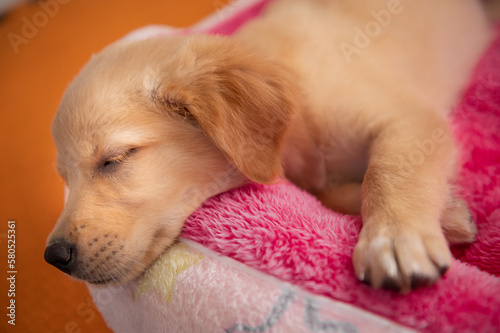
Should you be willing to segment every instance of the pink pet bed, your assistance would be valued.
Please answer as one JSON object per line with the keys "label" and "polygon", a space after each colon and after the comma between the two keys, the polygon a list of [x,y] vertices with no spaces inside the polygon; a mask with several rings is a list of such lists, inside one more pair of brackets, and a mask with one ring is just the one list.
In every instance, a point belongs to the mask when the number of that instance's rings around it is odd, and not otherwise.
{"label": "pink pet bed", "polygon": [[[457,184],[478,226],[477,240],[473,245],[452,248],[456,259],[447,274],[434,286],[417,290],[405,295],[382,290],[374,290],[358,281],[353,272],[351,257],[361,226],[361,218],[337,214],[325,208],[312,196],[287,182],[270,186],[252,184],[211,198],[188,219],[180,242],[167,251],[144,276],[124,286],[100,288],[89,286],[95,302],[110,328],[117,332],[399,332],[414,330],[428,332],[500,332],[500,33],[497,27],[496,38],[478,65],[469,86],[451,118],[457,140],[462,146],[462,167]],[[259,14],[266,1],[237,1],[191,29],[177,30],[165,27],[149,27],[133,33],[129,38],[140,38],[160,34],[214,33],[231,34],[245,21]]]}

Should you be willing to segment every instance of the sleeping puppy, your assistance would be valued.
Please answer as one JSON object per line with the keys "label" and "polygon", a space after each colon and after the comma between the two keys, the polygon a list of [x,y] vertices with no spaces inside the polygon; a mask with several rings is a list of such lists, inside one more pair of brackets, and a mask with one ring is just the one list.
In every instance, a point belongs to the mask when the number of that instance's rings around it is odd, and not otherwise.
{"label": "sleeping puppy", "polygon": [[455,149],[446,117],[488,41],[489,32],[479,4],[471,0],[409,1],[275,0],[263,14],[229,38],[212,36],[160,37],[137,41],[119,41],[94,56],[66,90],[51,129],[58,151],[57,168],[70,190],[67,203],[48,241],[45,260],[75,278],[96,284],[128,281],[138,275],[177,239],[186,218],[211,196],[252,181],[269,185],[284,176],[319,198],[328,207],[338,212],[363,215],[363,226],[352,258],[356,277],[373,286],[407,291],[417,286],[433,284],[451,266],[452,258],[447,242],[473,242],[476,230],[464,202],[453,195],[452,183],[455,172]]}

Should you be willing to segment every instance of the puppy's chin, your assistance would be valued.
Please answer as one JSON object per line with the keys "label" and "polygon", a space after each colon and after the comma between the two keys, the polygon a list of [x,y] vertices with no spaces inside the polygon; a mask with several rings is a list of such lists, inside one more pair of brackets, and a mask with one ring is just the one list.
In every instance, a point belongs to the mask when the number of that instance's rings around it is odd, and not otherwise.
{"label": "puppy's chin", "polygon": [[75,279],[80,280],[93,285],[100,286],[116,285],[126,283],[139,277],[176,241],[166,229],[158,229],[148,242],[149,246],[142,250],[133,251],[131,255],[124,255],[120,257],[115,261],[110,263],[100,263],[99,269],[89,270],[82,270],[70,275]]}

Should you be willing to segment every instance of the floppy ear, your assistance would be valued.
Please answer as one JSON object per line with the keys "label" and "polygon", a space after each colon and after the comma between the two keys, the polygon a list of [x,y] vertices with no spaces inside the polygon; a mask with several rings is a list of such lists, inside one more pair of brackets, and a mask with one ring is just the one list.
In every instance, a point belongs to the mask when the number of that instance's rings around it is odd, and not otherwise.
{"label": "floppy ear", "polygon": [[281,160],[282,150],[289,125],[298,107],[298,90],[295,86],[293,76],[279,65],[270,62],[250,53],[239,44],[225,38],[213,37],[195,38],[180,56],[182,63],[162,82],[161,93],[162,104],[177,112],[194,118],[209,138],[222,152],[232,165],[251,180],[261,183],[269,183],[283,174]]}

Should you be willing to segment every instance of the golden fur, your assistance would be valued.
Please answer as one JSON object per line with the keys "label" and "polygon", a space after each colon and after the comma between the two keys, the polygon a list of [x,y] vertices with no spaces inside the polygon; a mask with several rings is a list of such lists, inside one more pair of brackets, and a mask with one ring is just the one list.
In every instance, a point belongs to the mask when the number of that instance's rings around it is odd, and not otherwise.
{"label": "golden fur", "polygon": [[301,187],[316,195],[325,205],[337,211],[363,215],[363,227],[352,259],[357,278],[374,286],[408,290],[415,286],[433,284],[452,262],[445,235],[452,242],[471,242],[476,232],[464,202],[454,197],[452,187],[455,165],[454,147],[446,117],[489,39],[489,32],[479,4],[471,0],[410,1],[382,0],[361,1],[341,0],[276,0],[261,17],[247,24],[231,38],[208,36],[169,37],[117,42],[93,57],[67,89],[53,123],[53,134],[58,150],[58,169],[70,189],[68,201],[47,244],[64,241],[72,245],[71,267],[66,270],[74,277],[95,283],[127,281],[141,272],[176,239],[186,218],[208,197],[251,181],[269,184],[284,175]]}

